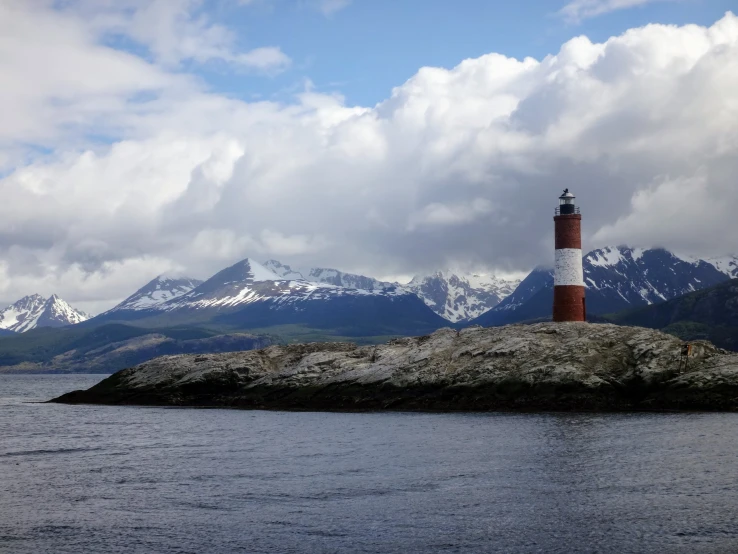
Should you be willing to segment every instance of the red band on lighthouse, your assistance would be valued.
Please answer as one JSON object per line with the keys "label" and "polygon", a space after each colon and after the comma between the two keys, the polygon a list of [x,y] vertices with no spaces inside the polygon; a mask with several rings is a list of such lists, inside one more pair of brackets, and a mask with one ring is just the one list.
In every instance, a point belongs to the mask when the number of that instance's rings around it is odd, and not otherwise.
{"label": "red band on lighthouse", "polygon": [[581,241],[581,215],[578,208],[574,204],[575,197],[566,189],[560,199],[560,205],[554,218],[555,224],[555,265],[554,288],[553,320],[558,322],[573,321],[586,321],[585,290],[583,276]]}

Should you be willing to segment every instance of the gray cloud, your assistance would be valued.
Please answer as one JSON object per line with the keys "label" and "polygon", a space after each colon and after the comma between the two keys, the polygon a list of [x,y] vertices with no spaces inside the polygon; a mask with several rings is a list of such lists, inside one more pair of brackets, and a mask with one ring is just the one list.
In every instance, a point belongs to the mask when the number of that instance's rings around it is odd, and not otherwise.
{"label": "gray cloud", "polygon": [[[53,99],[40,93],[29,98],[20,93],[4,97],[2,116],[23,112],[34,137],[45,137],[52,154],[38,159],[7,155],[18,167],[0,182],[4,202],[0,207],[0,297],[10,300],[22,294],[55,292],[93,312],[121,298],[158,273],[177,270],[202,278],[242,257],[281,258],[300,266],[319,264],[376,275],[409,274],[453,265],[519,272],[552,259],[552,216],[558,193],[566,186],[576,192],[583,210],[586,247],[625,242],[640,246],[663,246],[703,256],[736,252],[738,194],[733,177],[738,169],[738,120],[733,91],[738,89],[738,18],[730,13],[709,28],[651,25],[595,45],[583,36],[568,41],[555,56],[520,61],[493,54],[464,61],[453,69],[423,68],[376,107],[347,107],[341,98],[305,91],[291,104],[241,102],[205,92],[185,76],[172,74],[165,68],[101,46],[82,32],[80,20],[57,37],[71,53],[56,63],[94,64],[98,55],[143,76],[135,93],[154,92],[132,106],[128,81],[107,89],[94,80],[69,90],[69,100],[90,97],[116,100],[73,112],[78,123],[69,147],[64,141],[67,110],[54,117]],[[102,120],[118,137],[112,146],[84,145],[85,134]],[[14,152],[28,133],[19,127],[5,136],[4,153]],[[39,74],[38,80],[62,78]]]}

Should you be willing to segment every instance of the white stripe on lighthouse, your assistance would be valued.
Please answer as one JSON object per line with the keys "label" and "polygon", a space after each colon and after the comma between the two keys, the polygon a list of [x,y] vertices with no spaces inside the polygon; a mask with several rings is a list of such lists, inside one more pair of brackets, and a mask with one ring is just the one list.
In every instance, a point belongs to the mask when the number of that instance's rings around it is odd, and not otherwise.
{"label": "white stripe on lighthouse", "polygon": [[575,249],[568,248],[564,249],[559,249],[555,250],[555,286],[566,286],[570,285],[579,286],[584,286],[582,259],[582,253],[581,249]]}

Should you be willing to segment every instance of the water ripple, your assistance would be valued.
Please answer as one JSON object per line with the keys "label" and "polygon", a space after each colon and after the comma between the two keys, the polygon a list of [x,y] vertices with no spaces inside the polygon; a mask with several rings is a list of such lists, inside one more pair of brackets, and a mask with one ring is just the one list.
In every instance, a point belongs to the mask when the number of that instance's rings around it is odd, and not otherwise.
{"label": "water ripple", "polygon": [[738,455],[738,415],[728,414],[543,414],[332,414],[45,405],[26,404],[94,384],[102,376],[0,376],[0,552],[6,554],[102,552],[131,553],[292,553],[333,552],[433,553],[738,552]]}

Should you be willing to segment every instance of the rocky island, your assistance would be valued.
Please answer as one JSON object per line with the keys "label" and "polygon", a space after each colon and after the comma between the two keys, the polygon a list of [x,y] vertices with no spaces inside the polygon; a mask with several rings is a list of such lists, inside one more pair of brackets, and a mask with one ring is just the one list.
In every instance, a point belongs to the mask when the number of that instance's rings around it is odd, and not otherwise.
{"label": "rocky island", "polygon": [[88,390],[71,392],[53,400],[62,403],[219,407],[257,409],[358,411],[363,410],[483,411],[521,411],[738,410],[738,356],[704,342],[693,343],[686,371],[680,362],[683,343],[678,338],[650,329],[591,323],[543,323],[490,328],[442,329],[428,336],[397,339],[380,346],[359,346],[347,343],[320,343],[273,346],[260,350],[218,354],[165,356],[116,373]]}

